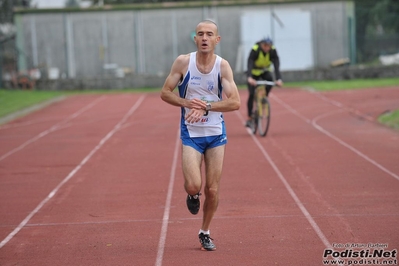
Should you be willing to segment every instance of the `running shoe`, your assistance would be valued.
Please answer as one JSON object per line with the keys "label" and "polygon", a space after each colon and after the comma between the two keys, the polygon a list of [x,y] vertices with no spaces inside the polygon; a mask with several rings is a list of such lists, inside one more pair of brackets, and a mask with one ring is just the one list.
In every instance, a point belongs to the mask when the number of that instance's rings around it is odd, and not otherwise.
{"label": "running shoe", "polygon": [[200,201],[199,197],[201,194],[199,191],[198,193],[192,196],[191,195],[187,195],[187,199],[186,200],[187,206],[190,212],[195,215],[196,214],[197,214],[200,208]]}
{"label": "running shoe", "polygon": [[213,239],[207,234],[200,233],[199,235],[199,239],[201,246],[201,250],[212,251],[216,250],[216,247],[212,241]]}
{"label": "running shoe", "polygon": [[251,127],[252,120],[247,120],[245,126],[246,127]]}

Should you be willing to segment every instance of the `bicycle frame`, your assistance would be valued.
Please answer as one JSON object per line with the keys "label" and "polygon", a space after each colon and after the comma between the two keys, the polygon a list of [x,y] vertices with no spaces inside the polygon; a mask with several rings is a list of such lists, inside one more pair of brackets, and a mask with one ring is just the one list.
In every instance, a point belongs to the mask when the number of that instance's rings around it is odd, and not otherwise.
{"label": "bicycle frame", "polygon": [[266,89],[261,85],[268,85],[275,86],[274,82],[263,80],[257,81],[257,85],[255,89],[254,102],[254,113],[251,128],[254,135],[258,129],[259,136],[266,136],[268,129],[270,121],[270,104],[266,96]]}
{"label": "bicycle frame", "polygon": [[258,86],[261,85],[265,85],[276,86],[275,82],[263,80],[258,80],[260,81],[256,81],[256,83]]}

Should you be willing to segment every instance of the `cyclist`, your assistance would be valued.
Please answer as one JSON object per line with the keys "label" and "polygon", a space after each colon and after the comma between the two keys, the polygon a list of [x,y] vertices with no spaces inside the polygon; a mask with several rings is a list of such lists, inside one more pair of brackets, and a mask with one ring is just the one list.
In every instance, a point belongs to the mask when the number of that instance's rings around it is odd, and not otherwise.
{"label": "cyclist", "polygon": [[[251,119],[253,106],[254,96],[256,85],[256,80],[262,80],[273,81],[273,77],[270,69],[272,63],[273,65],[276,79],[275,84],[282,87],[283,83],[279,67],[280,67],[280,63],[278,54],[276,49],[273,45],[273,41],[268,37],[261,40],[254,45],[251,50],[247,62],[247,83],[248,87],[249,95],[247,103],[248,113],[248,118],[245,126],[249,128]],[[267,84],[266,89],[266,97],[271,92],[272,86]]]}

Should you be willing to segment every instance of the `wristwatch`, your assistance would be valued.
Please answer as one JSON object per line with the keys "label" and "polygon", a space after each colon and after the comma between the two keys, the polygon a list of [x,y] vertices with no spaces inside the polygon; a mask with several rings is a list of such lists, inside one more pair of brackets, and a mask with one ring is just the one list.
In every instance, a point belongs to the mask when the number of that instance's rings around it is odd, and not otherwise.
{"label": "wristwatch", "polygon": [[205,108],[206,111],[210,111],[212,107],[211,104],[212,103],[207,103],[206,106],[206,110]]}

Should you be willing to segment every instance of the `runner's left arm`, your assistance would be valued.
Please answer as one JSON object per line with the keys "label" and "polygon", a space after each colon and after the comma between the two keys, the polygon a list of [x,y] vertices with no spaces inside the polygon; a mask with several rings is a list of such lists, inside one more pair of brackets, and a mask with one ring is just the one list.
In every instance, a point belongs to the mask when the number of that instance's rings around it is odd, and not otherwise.
{"label": "runner's left arm", "polygon": [[240,107],[240,97],[238,91],[237,86],[234,80],[233,72],[228,62],[224,58],[221,63],[221,80],[223,91],[226,96],[226,98],[218,102],[213,102],[212,107],[210,111],[215,111],[224,112],[238,110]]}

